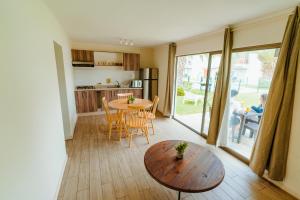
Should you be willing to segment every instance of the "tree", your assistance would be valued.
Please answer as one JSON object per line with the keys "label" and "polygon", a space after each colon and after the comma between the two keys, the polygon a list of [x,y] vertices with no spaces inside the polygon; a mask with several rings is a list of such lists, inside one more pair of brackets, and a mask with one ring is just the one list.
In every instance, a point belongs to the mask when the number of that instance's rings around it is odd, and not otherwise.
{"label": "tree", "polygon": [[261,71],[262,73],[262,78],[265,80],[271,80],[274,71],[277,58],[275,56],[275,50],[271,49],[273,50],[264,50],[259,52],[258,54],[258,58],[262,63]]}

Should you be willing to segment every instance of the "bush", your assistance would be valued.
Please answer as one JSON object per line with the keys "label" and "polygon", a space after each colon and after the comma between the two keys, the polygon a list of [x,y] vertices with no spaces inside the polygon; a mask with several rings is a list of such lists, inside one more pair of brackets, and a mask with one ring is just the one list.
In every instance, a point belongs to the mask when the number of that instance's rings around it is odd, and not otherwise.
{"label": "bush", "polygon": [[177,96],[185,96],[185,92],[183,88],[182,87],[178,87],[177,90]]}

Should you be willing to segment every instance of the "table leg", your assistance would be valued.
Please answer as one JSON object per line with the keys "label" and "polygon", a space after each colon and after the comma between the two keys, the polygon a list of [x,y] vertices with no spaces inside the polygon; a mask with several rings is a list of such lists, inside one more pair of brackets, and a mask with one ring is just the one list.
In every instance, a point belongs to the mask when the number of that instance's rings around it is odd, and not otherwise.
{"label": "table leg", "polygon": [[240,143],[241,137],[244,127],[246,119],[246,116],[242,115],[241,120],[241,122],[238,134],[237,143]]}
{"label": "table leg", "polygon": [[180,200],[181,196],[180,198],[181,195],[181,192],[179,190],[178,192],[178,200]]}

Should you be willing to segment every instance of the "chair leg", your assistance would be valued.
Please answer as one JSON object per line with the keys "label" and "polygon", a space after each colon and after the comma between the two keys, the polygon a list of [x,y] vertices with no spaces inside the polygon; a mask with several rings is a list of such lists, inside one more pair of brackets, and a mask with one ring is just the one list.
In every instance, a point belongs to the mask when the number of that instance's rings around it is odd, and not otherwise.
{"label": "chair leg", "polygon": [[119,141],[121,141],[122,133],[122,127],[123,125],[121,121],[119,124]]}
{"label": "chair leg", "polygon": [[127,138],[129,135],[128,127],[125,125],[124,127],[126,135]]}
{"label": "chair leg", "polygon": [[129,149],[131,146],[132,138],[132,134],[130,132],[129,139]]}
{"label": "chair leg", "polygon": [[148,145],[150,142],[149,143],[148,131],[148,127],[143,129],[142,129],[145,136],[147,140]]}
{"label": "chair leg", "polygon": [[151,118],[151,126],[153,134],[154,135],[155,134],[153,121]]}
{"label": "chair leg", "polygon": [[111,138],[112,124],[113,123],[109,123],[108,127],[109,125],[109,135],[108,133],[109,140],[109,142]]}

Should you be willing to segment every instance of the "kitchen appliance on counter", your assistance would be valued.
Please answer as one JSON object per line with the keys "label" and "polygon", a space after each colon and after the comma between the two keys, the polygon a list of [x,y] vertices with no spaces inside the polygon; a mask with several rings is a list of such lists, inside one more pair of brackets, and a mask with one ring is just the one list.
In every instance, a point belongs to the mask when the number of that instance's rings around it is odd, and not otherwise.
{"label": "kitchen appliance on counter", "polygon": [[142,88],[142,80],[132,80],[130,84],[130,87],[133,88]]}
{"label": "kitchen appliance on counter", "polygon": [[143,98],[151,100],[155,99],[153,98],[158,95],[158,79],[159,73],[157,68],[142,68],[144,69],[140,69],[140,78],[142,79],[143,91]]}

